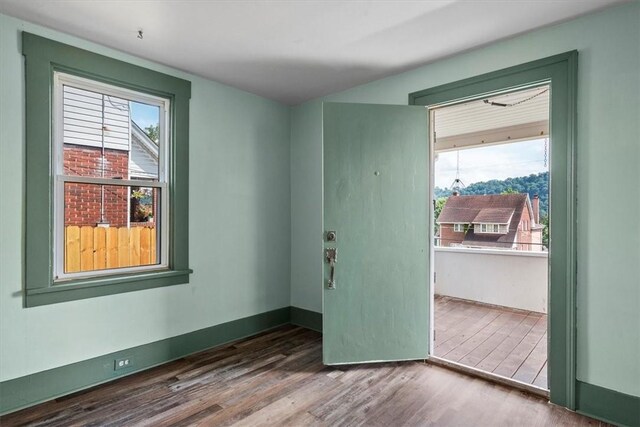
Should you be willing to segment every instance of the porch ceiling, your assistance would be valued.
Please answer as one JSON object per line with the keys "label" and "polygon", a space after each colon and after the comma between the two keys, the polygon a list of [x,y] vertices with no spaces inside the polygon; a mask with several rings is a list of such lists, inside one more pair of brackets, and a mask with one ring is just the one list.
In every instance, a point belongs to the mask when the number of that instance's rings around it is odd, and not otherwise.
{"label": "porch ceiling", "polygon": [[435,110],[436,151],[444,151],[510,142],[521,140],[535,139],[549,135],[549,108],[550,94],[548,86],[544,86],[482,99]]}

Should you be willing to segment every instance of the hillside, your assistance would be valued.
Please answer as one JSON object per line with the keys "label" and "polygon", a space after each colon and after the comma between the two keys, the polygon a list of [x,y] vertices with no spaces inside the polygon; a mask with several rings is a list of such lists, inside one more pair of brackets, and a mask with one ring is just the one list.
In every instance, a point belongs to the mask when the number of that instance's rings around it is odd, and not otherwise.
{"label": "hillside", "polygon": [[[538,173],[527,176],[512,178],[508,178],[504,180],[493,180],[474,183],[460,190],[461,195],[474,195],[499,194],[506,192],[528,193],[531,199],[537,193],[540,199],[540,213],[541,217],[545,217],[548,209],[548,172]],[[449,197],[451,194],[451,189],[443,189],[436,186],[434,193],[436,199]]]}

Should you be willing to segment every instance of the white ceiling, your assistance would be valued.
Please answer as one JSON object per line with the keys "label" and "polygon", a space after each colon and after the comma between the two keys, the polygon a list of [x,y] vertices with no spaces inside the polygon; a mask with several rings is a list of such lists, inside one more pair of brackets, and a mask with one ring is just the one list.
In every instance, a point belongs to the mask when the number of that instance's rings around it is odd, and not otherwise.
{"label": "white ceiling", "polygon": [[[0,12],[42,25],[236,87],[283,103],[294,104],[393,74],[466,50],[619,3],[625,0],[566,0],[544,1],[537,0],[361,1],[308,1],[118,0],[0,0]],[[144,30],[144,40],[136,38],[138,29]]]}

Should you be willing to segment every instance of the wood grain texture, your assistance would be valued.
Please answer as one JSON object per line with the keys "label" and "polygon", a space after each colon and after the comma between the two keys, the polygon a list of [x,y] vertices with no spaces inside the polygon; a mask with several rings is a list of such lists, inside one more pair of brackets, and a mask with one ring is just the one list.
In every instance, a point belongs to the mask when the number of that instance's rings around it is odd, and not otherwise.
{"label": "wood grain texture", "polygon": [[262,334],[209,350],[127,377],[2,417],[0,423],[3,427],[24,425],[73,426],[93,425],[106,426],[225,426],[308,425],[327,426],[360,425],[389,426],[439,425],[446,426],[475,425],[579,426],[603,424],[515,390],[432,365],[416,362],[403,362],[333,367],[323,366],[321,356],[322,336],[317,332],[294,326],[285,326]]}
{"label": "wood grain texture", "polygon": [[137,266],[156,264],[156,248],[155,248],[157,229],[153,227],[110,227],[106,228],[89,226],[66,226],[65,231],[65,251],[64,264],[66,273],[99,270],[110,268]]}
{"label": "wood grain texture", "polygon": [[482,304],[445,296],[435,296],[435,324],[436,338],[434,355],[452,361],[542,388],[547,390],[547,316],[544,314]]}

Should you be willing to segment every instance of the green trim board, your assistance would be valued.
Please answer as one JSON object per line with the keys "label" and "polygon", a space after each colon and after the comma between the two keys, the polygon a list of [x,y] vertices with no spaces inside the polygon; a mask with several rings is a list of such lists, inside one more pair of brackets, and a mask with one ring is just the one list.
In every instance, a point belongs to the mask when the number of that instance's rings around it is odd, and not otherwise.
{"label": "green trim board", "polygon": [[[322,313],[311,311],[296,307],[285,307],[278,309],[228,322],[182,335],[120,351],[0,383],[0,414],[8,413],[75,392],[79,391],[154,367],[188,355],[259,333],[275,327],[290,323],[318,331],[322,321]],[[640,426],[640,397],[632,396],[578,381],[577,386],[577,412],[612,423],[631,426]],[[114,360],[126,357],[134,361],[133,367],[114,371]]]}
{"label": "green trim board", "polygon": [[[22,52],[25,58],[25,99],[26,131],[25,204],[24,305],[28,307],[188,282],[188,216],[189,102],[191,95],[191,82],[28,33],[22,32]],[[94,280],[95,286],[91,292],[85,285],[59,293],[53,280],[53,195],[54,183],[52,163],[52,117],[53,75],[56,70],[171,100],[171,146],[171,160],[169,182],[169,269],[173,272],[181,272],[170,277],[160,272],[156,274],[102,276]],[[42,295],[43,290],[57,293],[46,297]],[[89,280],[83,279],[76,283],[86,285]],[[131,278],[141,278],[137,283]]]}
{"label": "green trim board", "polygon": [[[155,342],[115,352],[83,361],[14,379],[0,383],[0,414],[11,412],[81,390],[166,363],[176,359],[226,343],[256,334],[290,322],[290,307],[277,309]],[[134,366],[116,371],[114,367],[114,359],[127,358],[133,361]]]}
{"label": "green trim board", "polygon": [[501,93],[546,84],[551,86],[550,124],[551,146],[550,215],[549,300],[549,377],[550,401],[575,410],[576,358],[576,168],[577,67],[578,51],[572,51],[493,72],[409,94],[409,104],[431,107],[453,104],[484,97],[490,94]]}
{"label": "green trim board", "polygon": [[576,386],[576,412],[610,423],[632,427],[636,427],[640,426],[640,397],[622,393],[587,383],[577,381]]}
{"label": "green trim board", "polygon": [[315,331],[322,332],[322,313],[317,312],[304,309],[297,307],[291,306],[291,323],[295,325],[301,326]]}
{"label": "green trim board", "polygon": [[190,270],[166,270],[148,273],[101,277],[97,279],[79,281],[72,284],[54,286],[50,288],[26,289],[27,299],[27,307],[33,307],[95,297],[154,288],[158,287],[189,283],[189,276],[194,271]]}

